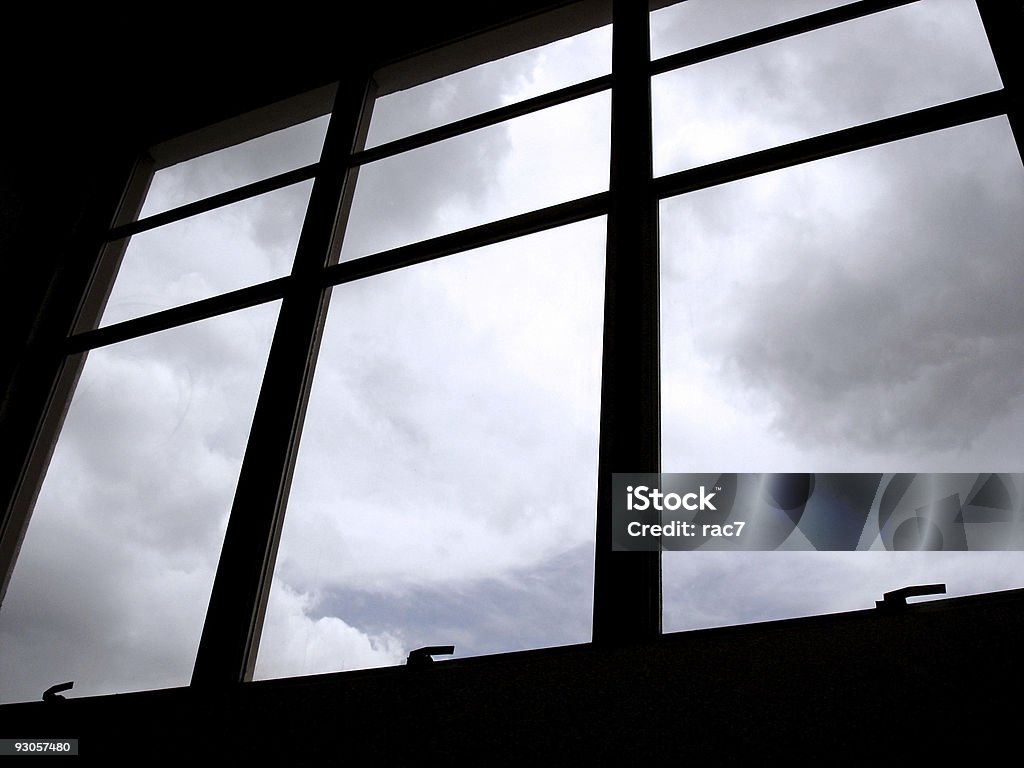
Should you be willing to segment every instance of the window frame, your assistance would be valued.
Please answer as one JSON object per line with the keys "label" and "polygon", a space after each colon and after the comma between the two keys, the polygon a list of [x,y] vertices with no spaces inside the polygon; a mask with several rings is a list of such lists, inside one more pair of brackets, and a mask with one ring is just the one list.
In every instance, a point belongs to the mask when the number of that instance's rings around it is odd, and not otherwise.
{"label": "window frame", "polygon": [[[232,684],[252,679],[298,444],[332,286],[599,216],[607,216],[607,232],[594,591],[593,643],[618,645],[661,635],[661,553],[612,553],[611,474],[616,471],[660,472],[659,203],[665,198],[811,161],[1006,114],[1022,157],[1021,58],[1015,43],[1023,26],[1020,5],[991,0],[976,0],[1004,87],[999,90],[895,116],[658,177],[653,176],[651,80],[656,75],[919,0],[862,0],[650,61],[649,11],[672,3],[586,0],[562,4],[507,28],[490,31],[422,55],[346,73],[335,85],[296,98],[286,109],[274,108],[233,122],[263,133],[329,111],[331,117],[320,161],[137,221],[151,174],[161,166],[242,140],[233,130],[209,129],[160,145],[125,167],[115,204],[97,205],[90,215],[99,224],[78,247],[93,254],[90,266],[64,277],[74,288],[56,292],[43,312],[71,331],[37,343],[34,378],[44,385],[44,396],[29,396],[15,386],[4,399],[6,421],[10,408],[25,404],[31,424],[22,428],[18,460],[0,478],[6,504],[0,539],[0,598],[6,589],[41,481],[88,350],[277,299],[282,305],[240,473],[192,676],[192,686]],[[602,192],[346,262],[337,263],[360,165],[606,90],[611,93],[611,144],[609,189]],[[291,274],[274,280],[102,328],[96,326],[123,252],[122,238],[310,178],[313,186]],[[613,27],[612,73],[364,150],[374,98],[447,73],[608,23]]]}

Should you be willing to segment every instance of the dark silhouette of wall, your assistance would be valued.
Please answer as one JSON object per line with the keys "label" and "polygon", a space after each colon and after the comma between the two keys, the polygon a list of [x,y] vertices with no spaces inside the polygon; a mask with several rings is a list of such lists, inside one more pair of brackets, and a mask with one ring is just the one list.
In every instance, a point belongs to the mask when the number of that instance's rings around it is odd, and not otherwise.
{"label": "dark silhouette of wall", "polygon": [[820,759],[828,764],[970,753],[976,760],[1019,743],[1017,695],[1024,671],[1019,650],[1024,622],[1024,589],[993,594],[927,602],[892,611],[880,609],[666,635],[654,642],[613,648],[585,645],[399,667],[245,684],[213,690],[184,689],[0,706],[3,735],[79,738],[80,754],[193,757],[199,753],[281,761],[373,761],[386,765],[422,762],[429,756],[462,764],[522,764],[530,759],[565,765],[600,760],[632,765],[641,760],[799,764]]}

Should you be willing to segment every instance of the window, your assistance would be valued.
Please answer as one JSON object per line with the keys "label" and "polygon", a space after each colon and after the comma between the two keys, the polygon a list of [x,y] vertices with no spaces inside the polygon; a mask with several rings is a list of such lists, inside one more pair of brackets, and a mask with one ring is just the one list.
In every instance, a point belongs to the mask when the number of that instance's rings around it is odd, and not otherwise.
{"label": "window", "polygon": [[[0,627],[3,634],[4,699],[35,698],[58,677],[74,680],[82,693],[104,693],[189,684],[262,378],[282,303],[280,297],[234,304],[233,298],[283,278],[291,268],[312,184],[304,179],[264,191],[250,186],[309,165],[319,153],[327,123],[321,117],[151,172],[140,218],[111,230],[100,267],[117,274],[100,314],[99,302],[84,306],[81,332],[71,338],[80,350],[68,358],[66,375],[79,378],[7,590]],[[268,151],[279,165],[265,167]],[[216,195],[238,197],[218,205]],[[190,203],[209,209],[190,214]]]}
{"label": "window", "polygon": [[954,592],[1015,585],[1016,553],[902,556],[882,553],[611,553],[611,471],[1014,471],[1020,329],[1012,292],[1024,192],[1012,101],[995,68],[986,30],[1010,28],[1006,6],[968,0],[787,4],[787,16],[765,15],[766,3],[687,1],[649,12],[637,3],[578,3],[421,57],[350,73],[335,86],[152,149],[129,185],[52,382],[53,400],[9,505],[0,548],[8,584],[0,618],[3,701],[35,698],[50,684],[74,678],[78,695],[392,665],[418,646],[452,643],[461,655],[648,637],[669,630],[860,607],[906,581],[965,579]]}

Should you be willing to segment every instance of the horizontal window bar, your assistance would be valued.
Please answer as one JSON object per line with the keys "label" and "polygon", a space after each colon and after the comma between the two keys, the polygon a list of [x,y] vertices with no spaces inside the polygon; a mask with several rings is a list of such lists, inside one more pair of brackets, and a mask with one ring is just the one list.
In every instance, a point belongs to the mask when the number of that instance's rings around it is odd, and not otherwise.
{"label": "horizontal window bar", "polygon": [[74,354],[172,328],[281,298],[288,292],[291,283],[298,282],[294,277],[288,276],[245,288],[100,328],[86,331],[71,336],[66,340],[65,349],[66,354]]}
{"label": "horizontal window bar", "polygon": [[337,285],[460,252],[493,244],[606,214],[609,200],[607,191],[456,232],[328,267],[325,273],[326,285]]}
{"label": "horizontal window bar", "polygon": [[712,43],[658,59],[651,63],[651,74],[656,75],[804,33],[912,3],[920,0],[864,0],[824,11]]}
{"label": "horizontal window bar", "polygon": [[111,241],[143,232],[218,208],[313,178],[316,174],[320,164],[316,163],[255,182],[157,214],[113,228],[108,232],[107,241]]}
{"label": "horizontal window bar", "polygon": [[[522,214],[328,267],[313,278],[322,287],[340,284],[464,251],[500,242],[606,214],[608,205],[608,192],[604,192]],[[299,286],[300,280],[293,275],[281,278],[112,325],[75,334],[66,340],[65,354],[75,354],[281,298]]]}
{"label": "horizontal window bar", "polygon": [[[664,198],[831,156],[999,115],[1006,112],[1008,101],[1005,91],[1001,90],[800,141],[654,179],[655,196]],[[589,218],[607,213],[609,193],[604,192],[328,267],[319,279],[323,287],[339,284]],[[73,354],[283,297],[296,281],[293,277],[286,277],[114,325],[77,334],[68,339],[66,353]]]}
{"label": "horizontal window bar", "polygon": [[[611,75],[605,75],[594,79],[461,120],[366,150],[352,154],[345,165],[354,166],[382,159],[554,106],[603,91],[611,87]],[[113,228],[108,233],[107,240],[111,241],[143,232],[314,177],[322,164],[313,164],[244,186]]]}
{"label": "horizontal window bar", "polygon": [[[1007,95],[1003,90],[921,110],[661,177],[654,181],[655,196],[665,198],[786,167],[999,115],[1007,111]],[[608,206],[609,194],[604,192],[412,244],[332,266],[323,272],[319,281],[324,287],[344,283],[372,275],[605,214]],[[68,339],[66,352],[70,354],[104,346],[282,297],[296,280],[286,277],[113,325],[76,334]]]}
{"label": "horizontal window bar", "polygon": [[349,165],[360,165],[382,159],[496,124],[609,89],[611,85],[611,74],[603,76],[495,109],[371,148],[352,154]]}
{"label": "horizontal window bar", "polygon": [[657,198],[665,198],[812,161],[992,117],[1006,113],[1008,100],[1004,89],[838,131],[660,177],[653,182]]}

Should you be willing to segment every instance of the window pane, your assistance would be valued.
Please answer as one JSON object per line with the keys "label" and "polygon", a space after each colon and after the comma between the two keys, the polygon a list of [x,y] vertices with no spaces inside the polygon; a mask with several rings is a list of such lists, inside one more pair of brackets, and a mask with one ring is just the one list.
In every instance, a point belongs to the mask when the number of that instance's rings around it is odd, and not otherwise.
{"label": "window pane", "polygon": [[131,237],[100,324],[107,325],[210,297],[286,275],[290,272],[312,184],[308,181],[185,219]]}
{"label": "window pane", "polygon": [[341,258],[347,260],[467,228],[608,189],[609,99],[605,92],[363,166],[359,176]]}
{"label": "window pane", "polygon": [[329,116],[324,116],[229,147],[194,158],[157,171],[154,175],[140,217],[142,218],[317,162],[319,158],[327,128]]}
{"label": "window pane", "polygon": [[651,56],[655,59],[680,52],[832,8],[848,4],[852,0],[786,0],[782,2],[766,2],[762,0],[685,0],[651,13]]}
{"label": "window pane", "polygon": [[366,146],[371,147],[407,136],[607,74],[610,70],[611,52],[611,26],[606,26],[478,66],[411,88],[380,97],[375,100]]}
{"label": "window pane", "polygon": [[594,220],[371,278],[335,288],[290,496],[256,676],[273,677],[402,663],[409,650],[429,644],[455,644],[459,656],[590,641],[591,626],[603,297],[604,220]]}
{"label": "window pane", "polygon": [[655,169],[657,175],[689,168],[1000,88],[1001,83],[973,0],[923,0],[912,4],[656,76],[652,81]]}
{"label": "window pane", "polygon": [[[1024,370],[1024,309],[1018,293],[1024,277],[1019,245],[1024,239],[1024,175],[1006,118],[998,118],[751,178],[663,201],[661,210],[663,467],[671,472],[1015,472],[1020,465],[1024,409],[1019,383]],[[663,556],[665,628],[676,629],[873,606],[885,591],[915,583],[945,582],[953,594],[1019,586],[1024,553],[698,553],[668,552]]]}
{"label": "window pane", "polygon": [[0,698],[5,701],[37,700],[50,685],[73,679],[75,697],[188,684],[190,678],[240,465],[277,314],[276,302],[91,351],[44,481],[0,615]]}

